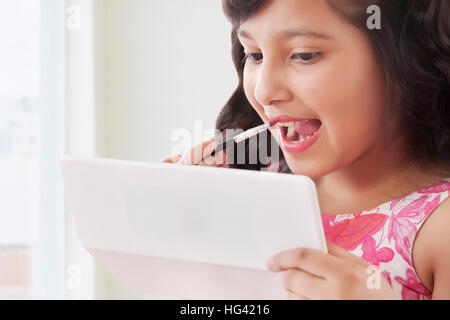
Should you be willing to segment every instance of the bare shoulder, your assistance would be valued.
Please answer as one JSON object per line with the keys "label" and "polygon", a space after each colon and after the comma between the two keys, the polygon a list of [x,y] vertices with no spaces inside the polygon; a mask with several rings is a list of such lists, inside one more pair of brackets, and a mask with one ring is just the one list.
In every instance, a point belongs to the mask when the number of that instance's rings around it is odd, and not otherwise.
{"label": "bare shoulder", "polygon": [[433,298],[441,298],[446,296],[446,300],[450,298],[450,274],[447,273],[450,268],[450,196],[441,202],[423,224],[416,236],[413,248],[413,263],[416,271],[420,279],[427,288],[433,292]]}

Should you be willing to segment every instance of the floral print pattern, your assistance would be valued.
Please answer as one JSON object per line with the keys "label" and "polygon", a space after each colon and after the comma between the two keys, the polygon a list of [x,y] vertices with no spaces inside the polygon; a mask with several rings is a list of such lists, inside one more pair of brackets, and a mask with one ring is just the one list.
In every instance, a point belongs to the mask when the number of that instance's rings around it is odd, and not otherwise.
{"label": "floral print pattern", "polygon": [[412,267],[411,254],[413,240],[417,232],[417,225],[421,223],[436,205],[439,204],[440,195],[436,196],[433,200],[429,201],[427,194],[415,200],[404,207],[397,213],[390,216],[390,221],[388,231],[388,238],[389,240],[393,239],[395,243],[395,248],[398,254],[400,254],[407,263]]}
{"label": "floral print pattern", "polygon": [[380,205],[372,209],[351,214],[338,214],[334,215],[322,214],[322,220],[327,240],[339,246],[360,257],[379,269],[398,296],[405,300],[418,300],[431,298],[432,292],[423,285],[414,269],[412,259],[412,249],[416,235],[428,216],[432,213],[437,206],[449,196],[450,190],[450,179],[446,179],[407,195]]}
{"label": "floral print pattern", "polygon": [[427,289],[421,283],[416,276],[414,271],[411,269],[406,269],[406,275],[405,279],[398,276],[394,279],[402,285],[402,289],[401,293],[402,299],[407,300],[422,300],[424,296],[430,296],[432,293]]}
{"label": "floral print pattern", "polygon": [[363,243],[361,248],[363,253],[362,258],[371,264],[379,267],[380,262],[386,263],[392,260],[394,255],[395,254],[393,250],[387,247],[383,247],[378,250],[376,246],[376,240],[372,237],[366,237]]}
{"label": "floral print pattern", "polygon": [[[361,212],[355,214],[349,219],[342,220],[340,223],[335,223],[333,227],[328,228],[327,240],[340,246],[348,250],[353,250],[363,242],[365,238],[378,232],[383,226],[387,220],[387,216],[383,214],[361,215]],[[324,215],[321,220],[325,221],[328,218]],[[328,221],[331,225],[334,221]]]}

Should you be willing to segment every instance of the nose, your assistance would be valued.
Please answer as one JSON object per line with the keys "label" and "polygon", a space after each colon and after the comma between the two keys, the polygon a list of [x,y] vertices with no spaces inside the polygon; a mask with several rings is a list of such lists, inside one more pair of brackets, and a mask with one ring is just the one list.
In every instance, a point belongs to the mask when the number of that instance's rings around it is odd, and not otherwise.
{"label": "nose", "polygon": [[271,105],[291,99],[291,94],[289,90],[285,75],[284,75],[282,67],[277,66],[276,62],[265,59],[260,68],[259,68],[254,90],[255,99],[259,102],[258,103],[264,106]]}

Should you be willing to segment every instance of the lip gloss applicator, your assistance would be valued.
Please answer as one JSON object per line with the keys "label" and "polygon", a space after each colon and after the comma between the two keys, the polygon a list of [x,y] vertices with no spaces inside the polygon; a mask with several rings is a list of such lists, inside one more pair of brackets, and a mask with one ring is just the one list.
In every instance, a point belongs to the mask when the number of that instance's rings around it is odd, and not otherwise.
{"label": "lip gloss applicator", "polygon": [[273,120],[269,122],[268,122],[256,127],[249,129],[244,132],[237,135],[233,137],[228,139],[222,143],[217,146],[216,149],[212,152],[210,156],[212,156],[219,152],[223,150],[226,150],[226,146],[228,145],[232,145],[237,144],[250,138],[257,135],[262,132],[268,129],[274,125],[279,121],[277,120]]}

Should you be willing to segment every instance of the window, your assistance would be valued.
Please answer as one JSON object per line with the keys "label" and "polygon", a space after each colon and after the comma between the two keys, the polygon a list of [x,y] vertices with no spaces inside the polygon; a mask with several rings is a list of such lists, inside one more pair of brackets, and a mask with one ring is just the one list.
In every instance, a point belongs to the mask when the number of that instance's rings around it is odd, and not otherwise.
{"label": "window", "polygon": [[[63,1],[41,0],[0,1],[0,213],[0,299],[41,298],[61,298],[63,285],[62,274],[64,217],[61,202],[62,195],[57,191],[57,186],[55,158],[59,151],[59,140],[62,136],[59,127],[63,105],[60,101],[63,94],[59,59],[63,60],[62,22],[57,19],[63,20]],[[57,11],[61,12],[58,18]]]}
{"label": "window", "polygon": [[16,0],[14,1],[0,1],[0,8],[0,77],[0,264],[0,296],[7,295],[14,297],[28,297],[31,287],[31,248],[35,241],[33,220],[37,217],[39,208],[40,124],[40,116],[39,99],[41,94],[40,29],[40,12],[41,4],[39,0]]}

